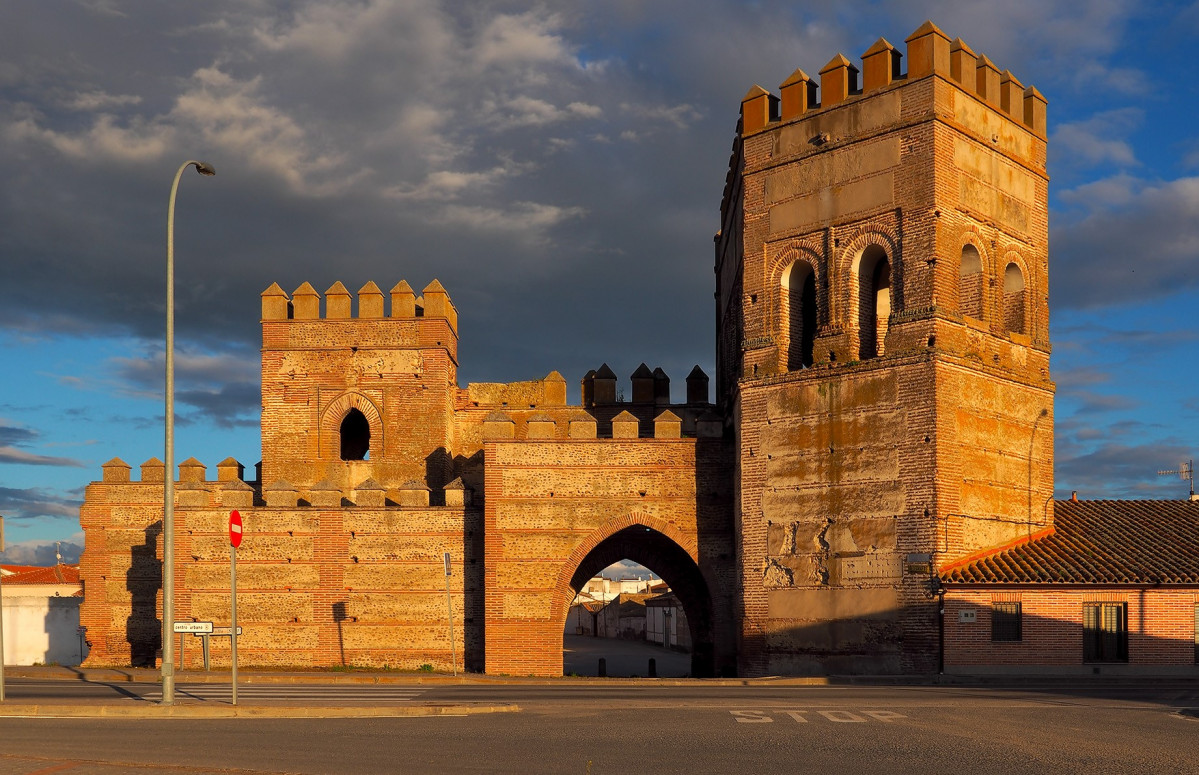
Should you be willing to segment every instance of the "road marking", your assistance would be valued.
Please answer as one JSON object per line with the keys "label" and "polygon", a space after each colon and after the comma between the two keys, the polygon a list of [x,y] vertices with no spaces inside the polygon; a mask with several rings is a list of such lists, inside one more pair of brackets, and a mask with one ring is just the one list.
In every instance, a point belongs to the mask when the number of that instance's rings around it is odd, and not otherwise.
{"label": "road marking", "polygon": [[789,718],[795,723],[809,723],[808,715],[814,713],[831,723],[871,723],[869,722],[893,723],[898,719],[908,718],[907,716],[890,710],[874,709],[869,710],[861,709],[854,711],[840,709],[830,710],[798,710],[773,709],[769,710],[731,710],[730,713],[738,723],[773,723],[775,715]]}

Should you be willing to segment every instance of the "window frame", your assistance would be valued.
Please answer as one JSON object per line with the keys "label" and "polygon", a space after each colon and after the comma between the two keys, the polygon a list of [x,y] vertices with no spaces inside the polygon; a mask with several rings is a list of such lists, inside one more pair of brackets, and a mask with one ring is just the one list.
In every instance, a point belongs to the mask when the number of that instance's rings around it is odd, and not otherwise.
{"label": "window frame", "polygon": [[1022,601],[992,601],[991,606],[991,641],[995,643],[1014,642],[1022,642]]}
{"label": "window frame", "polygon": [[1083,605],[1083,662],[1104,664],[1129,663],[1128,602],[1090,602]]}

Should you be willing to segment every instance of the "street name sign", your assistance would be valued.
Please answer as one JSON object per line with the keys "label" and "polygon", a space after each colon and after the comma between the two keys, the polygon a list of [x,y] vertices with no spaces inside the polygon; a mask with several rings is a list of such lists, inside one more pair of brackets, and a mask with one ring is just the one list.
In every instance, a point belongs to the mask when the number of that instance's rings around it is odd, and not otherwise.
{"label": "street name sign", "polygon": [[198,622],[194,621],[190,622],[185,621],[181,622],[178,621],[173,623],[173,632],[178,633],[208,634],[212,633],[214,629],[213,622]]}
{"label": "street name sign", "polygon": [[[216,636],[232,636],[232,628],[228,626],[219,626],[217,627],[213,627],[210,634]],[[237,629],[237,635],[242,635],[243,633],[242,627],[238,626]]]}

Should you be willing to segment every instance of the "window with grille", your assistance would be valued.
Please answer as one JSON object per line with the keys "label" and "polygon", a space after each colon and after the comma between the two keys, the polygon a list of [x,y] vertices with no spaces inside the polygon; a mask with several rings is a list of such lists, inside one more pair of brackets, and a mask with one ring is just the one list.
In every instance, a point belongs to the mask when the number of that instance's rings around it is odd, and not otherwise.
{"label": "window with grille", "polygon": [[1128,662],[1127,603],[1094,603],[1084,605],[1083,615],[1084,633],[1084,653],[1083,657],[1085,662]]}
{"label": "window with grille", "polygon": [[1018,602],[993,602],[992,606],[991,619],[991,641],[1022,641],[1022,604]]}

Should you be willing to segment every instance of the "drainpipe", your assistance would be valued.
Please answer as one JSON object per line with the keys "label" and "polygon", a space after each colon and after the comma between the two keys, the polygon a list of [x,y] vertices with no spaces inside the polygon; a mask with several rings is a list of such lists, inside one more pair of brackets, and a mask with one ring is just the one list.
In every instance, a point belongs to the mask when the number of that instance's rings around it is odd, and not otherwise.
{"label": "drainpipe", "polygon": [[938,599],[938,620],[939,628],[938,651],[938,675],[944,675],[945,661],[945,603],[944,601],[945,591],[943,587],[937,591]]}

